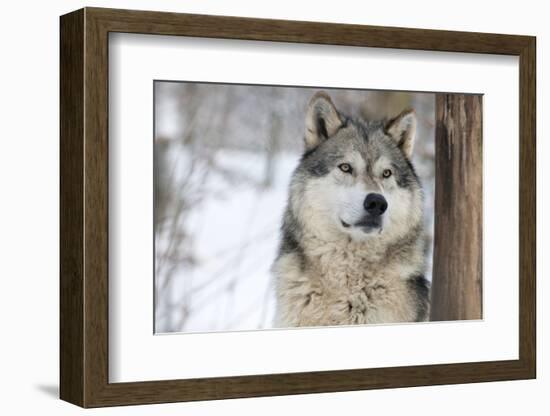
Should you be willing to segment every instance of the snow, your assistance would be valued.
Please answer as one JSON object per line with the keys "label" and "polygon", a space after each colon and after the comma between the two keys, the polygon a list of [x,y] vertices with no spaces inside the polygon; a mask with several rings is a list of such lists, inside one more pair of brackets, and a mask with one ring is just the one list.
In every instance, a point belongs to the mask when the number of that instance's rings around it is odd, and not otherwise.
{"label": "snow", "polygon": [[[289,180],[298,159],[299,154],[279,153],[274,158],[275,176],[271,186],[267,188],[259,188],[254,186],[233,184],[229,177],[215,172],[209,175],[203,185],[203,192],[215,196],[206,198],[192,209],[180,226],[193,236],[194,264],[178,268],[170,288],[172,302],[177,304],[183,301],[190,312],[180,330],[187,332],[257,329],[271,326],[275,306],[274,293],[270,271],[279,243],[279,228],[286,203]],[[267,162],[256,153],[224,149],[217,152],[214,163],[232,172],[246,172],[247,176],[262,177]],[[163,332],[171,330],[167,319],[160,317],[157,323],[157,332]],[[180,321],[182,312],[173,307],[171,321]],[[157,241],[157,249],[161,250],[167,245],[167,241]]]}

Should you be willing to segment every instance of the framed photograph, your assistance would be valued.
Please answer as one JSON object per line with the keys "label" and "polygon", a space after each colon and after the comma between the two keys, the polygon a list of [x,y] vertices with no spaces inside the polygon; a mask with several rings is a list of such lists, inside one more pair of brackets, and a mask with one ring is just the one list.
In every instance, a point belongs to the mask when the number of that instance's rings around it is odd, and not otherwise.
{"label": "framed photograph", "polygon": [[61,16],[61,189],[60,398],[83,407],[92,407],[523,379],[536,377],[535,288],[535,180],[535,37],[91,8]]}

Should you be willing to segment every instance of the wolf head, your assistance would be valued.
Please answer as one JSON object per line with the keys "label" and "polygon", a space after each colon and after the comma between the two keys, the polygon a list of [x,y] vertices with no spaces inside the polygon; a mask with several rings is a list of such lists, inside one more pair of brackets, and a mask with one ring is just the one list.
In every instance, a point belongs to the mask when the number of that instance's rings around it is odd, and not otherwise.
{"label": "wolf head", "polygon": [[345,236],[357,241],[367,240],[390,243],[406,236],[421,227],[423,202],[421,186],[410,160],[412,154],[416,128],[416,117],[414,111],[406,110],[391,120],[371,121],[350,118],[340,113],[326,93],[320,92],[313,96],[308,106],[305,123],[305,151],[292,179],[289,204],[292,215],[303,230],[322,239],[333,240]]}

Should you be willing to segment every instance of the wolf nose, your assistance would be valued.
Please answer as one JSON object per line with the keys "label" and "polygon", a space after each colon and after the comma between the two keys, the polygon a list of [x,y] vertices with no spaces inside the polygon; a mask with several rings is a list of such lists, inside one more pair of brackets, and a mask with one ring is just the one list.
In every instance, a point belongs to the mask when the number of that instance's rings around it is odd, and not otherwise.
{"label": "wolf nose", "polygon": [[381,194],[373,193],[369,193],[365,199],[363,204],[366,211],[372,216],[376,217],[381,215],[387,210],[388,204],[385,198]]}

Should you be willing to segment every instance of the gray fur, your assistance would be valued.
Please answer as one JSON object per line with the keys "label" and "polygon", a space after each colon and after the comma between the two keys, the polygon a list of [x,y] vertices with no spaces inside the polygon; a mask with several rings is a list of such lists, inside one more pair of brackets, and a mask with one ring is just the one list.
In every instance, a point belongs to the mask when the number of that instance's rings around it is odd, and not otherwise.
{"label": "gray fur", "polygon": [[[422,188],[410,160],[414,141],[416,121],[413,111],[406,111],[390,121],[369,121],[347,117],[338,112],[327,93],[317,93],[310,102],[306,119],[306,149],[293,175],[290,186],[288,203],[283,220],[280,250],[273,267],[277,285],[277,325],[282,327],[424,321],[429,318],[429,284],[423,277],[425,273]],[[377,220],[378,227],[365,227],[369,214],[363,206],[363,199],[370,193],[378,193],[387,200],[388,208]],[[347,164],[352,171],[342,171],[341,164]],[[390,176],[383,176],[390,170]]]}

